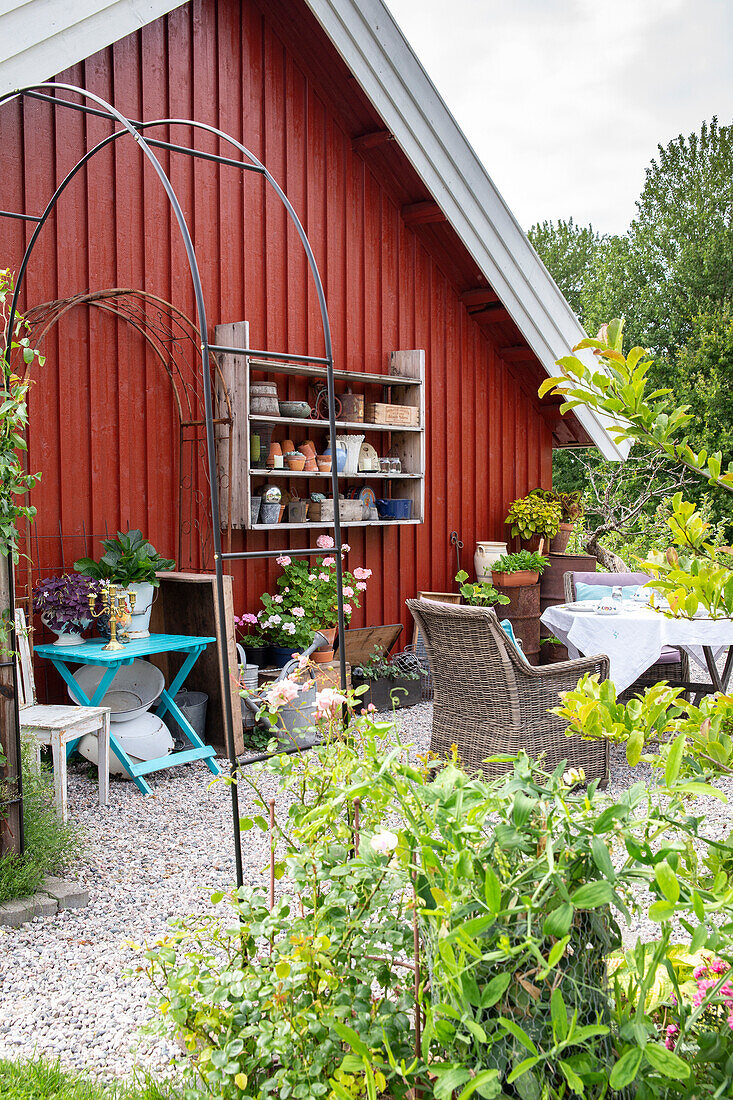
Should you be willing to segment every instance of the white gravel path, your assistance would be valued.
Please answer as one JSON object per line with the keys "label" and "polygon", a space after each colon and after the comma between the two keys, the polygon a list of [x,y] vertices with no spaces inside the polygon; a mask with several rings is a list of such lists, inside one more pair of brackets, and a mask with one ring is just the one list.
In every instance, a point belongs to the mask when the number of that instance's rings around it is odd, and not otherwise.
{"label": "white gravel path", "polygon": [[[96,783],[89,778],[87,766],[69,769],[69,799],[71,811],[87,832],[87,853],[73,875],[90,890],[90,904],[84,909],[66,911],[52,918],[39,918],[18,930],[0,930],[0,1057],[58,1056],[67,1068],[88,1069],[103,1077],[130,1077],[133,1065],[163,1073],[174,1050],[158,1040],[141,1040],[137,1029],[151,1014],[146,1002],[151,989],[144,975],[129,975],[138,955],[125,941],[150,942],[165,931],[167,918],[207,910],[211,891],[229,888],[234,878],[229,789],[224,783],[215,783],[203,764],[195,763],[152,776],[154,795],[144,800],[130,782],[112,782],[110,806],[102,811],[98,806]],[[254,829],[244,843],[245,877],[250,883],[267,882],[267,839]],[[403,713],[403,735],[421,750],[428,748],[432,706],[424,703]],[[629,772],[622,751],[612,750],[612,777],[608,792],[611,798],[643,774]],[[722,835],[731,827],[729,807],[708,799],[705,811]],[[253,811],[250,793],[241,787],[241,813]],[[733,797],[733,781],[723,785]],[[275,781],[265,780],[271,790],[276,795]]]}

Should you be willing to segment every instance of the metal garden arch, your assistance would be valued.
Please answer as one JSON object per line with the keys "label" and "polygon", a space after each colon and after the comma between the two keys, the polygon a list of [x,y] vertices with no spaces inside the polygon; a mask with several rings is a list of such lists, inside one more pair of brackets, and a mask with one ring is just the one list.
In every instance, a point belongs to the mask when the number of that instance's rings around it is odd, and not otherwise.
{"label": "metal garden arch", "polygon": [[[84,154],[55,190],[42,215],[0,210],[0,215],[37,223],[25,251],[18,273],[8,321],[8,338],[4,352],[6,364],[10,367],[10,344],[19,298],[29,261],[41,231],[64,191],[84,165],[102,149],[127,134],[138,144],[159,177],[175,216],[187,255],[194,291],[199,330],[202,335],[201,360],[213,533],[214,556],[220,637],[226,637],[223,578],[224,563],[229,560],[276,557],[282,550],[222,552],[219,491],[217,477],[212,390],[209,363],[209,353],[252,355],[275,362],[311,363],[323,367],[327,388],[331,453],[336,454],[336,434],[332,340],[324,290],[314,255],[300,220],[284,192],[262,162],[236,139],[208,124],[186,119],[160,119],[141,122],[128,119],[102,98],[80,87],[56,82],[48,82],[22,88],[0,97],[0,105],[19,96],[43,100],[53,105],[105,118],[121,127]],[[303,246],[318,298],[325,348],[325,357],[214,345],[209,343],[203,289],[194,247],[183,211],[169,178],[152,149],[158,148],[259,174],[269,184],[283,204]],[[209,133],[232,146],[247,160],[226,157],[143,135],[143,131],[156,126],[183,126]],[[340,521],[339,508],[334,508],[334,530],[338,604],[338,630],[342,637],[344,630]],[[237,884],[242,885],[243,877],[237,784],[231,783],[231,795]],[[233,717],[230,694],[224,692],[225,736],[231,775],[236,772],[237,764],[233,733]],[[43,89],[77,94],[86,102],[78,103],[52,95]],[[13,675],[16,717],[16,736],[19,741],[19,723],[17,710],[18,688],[15,669]],[[307,548],[287,551],[292,556],[311,556],[320,551]],[[338,500],[338,474],[332,463],[332,489],[334,500]],[[346,679],[344,645],[340,649],[340,669],[342,686]],[[11,607],[14,603],[13,569],[9,562]]]}

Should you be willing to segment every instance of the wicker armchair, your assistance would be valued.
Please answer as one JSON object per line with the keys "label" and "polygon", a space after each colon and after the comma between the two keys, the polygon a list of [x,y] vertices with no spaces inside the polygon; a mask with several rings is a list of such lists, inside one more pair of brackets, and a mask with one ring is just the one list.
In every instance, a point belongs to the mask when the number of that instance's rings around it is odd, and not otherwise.
{"label": "wicker armchair", "polygon": [[485,762],[487,756],[525,751],[532,759],[542,754],[549,769],[566,759],[570,767],[583,768],[588,779],[608,780],[608,744],[604,741],[589,741],[565,736],[565,723],[548,711],[558,703],[558,693],[573,688],[584,673],[598,673],[603,680],[609,676],[609,660],[604,655],[537,668],[531,667],[507,638],[494,611],[489,608],[450,606],[423,600],[407,600],[407,604],[422,635],[430,663],[434,687],[434,707],[431,750],[444,757],[455,742],[463,763],[470,770],[481,770],[490,778],[509,772],[511,765]]}
{"label": "wicker armchair", "polygon": [[[690,681],[689,655],[685,651],[669,646],[665,646],[658,660],[652,665],[631,685],[622,694],[621,699],[631,698],[635,692],[663,681],[668,681],[671,685]],[[576,582],[591,584],[607,587],[638,585],[642,585],[651,579],[647,574],[633,572],[620,573],[566,572],[563,577],[564,583],[564,593],[566,602],[574,602],[576,598]]]}

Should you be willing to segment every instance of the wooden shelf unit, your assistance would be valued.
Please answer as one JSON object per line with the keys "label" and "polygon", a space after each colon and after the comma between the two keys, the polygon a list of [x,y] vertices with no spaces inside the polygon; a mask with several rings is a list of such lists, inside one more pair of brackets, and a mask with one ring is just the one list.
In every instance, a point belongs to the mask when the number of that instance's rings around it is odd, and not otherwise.
{"label": "wooden shelf unit", "polygon": [[[421,350],[391,352],[389,374],[378,374],[334,369],[337,397],[347,382],[352,392],[365,394],[365,404],[373,401],[409,405],[418,408],[418,425],[406,426],[337,420],[338,435],[363,434],[382,458],[388,453],[401,459],[402,473],[362,472],[338,474],[339,482],[397,482],[397,497],[412,499],[412,514],[410,520],[378,520],[342,521],[342,527],[389,527],[420,524],[424,521],[426,446],[425,419],[425,353]],[[332,529],[333,523],[306,521],[302,523],[251,524],[251,502],[254,481],[261,485],[264,481],[278,479],[296,482],[310,479],[322,483],[327,492],[331,479],[331,473],[259,468],[250,466],[250,437],[257,423],[272,425],[277,436],[294,438],[296,447],[306,438],[323,439],[322,448],[328,445],[328,420],[252,414],[248,403],[251,373],[283,376],[280,398],[287,400],[286,377],[326,380],[326,370],[319,366],[290,362],[267,357],[220,353],[217,358],[232,406],[233,422],[230,439],[232,478],[232,527],[269,532],[280,530]],[[249,344],[247,322],[216,327],[216,344],[244,348]],[[225,481],[229,466],[222,453],[220,468],[223,525],[227,523]],[[375,395],[375,387],[381,387],[381,395]],[[286,430],[277,434],[278,426]]]}

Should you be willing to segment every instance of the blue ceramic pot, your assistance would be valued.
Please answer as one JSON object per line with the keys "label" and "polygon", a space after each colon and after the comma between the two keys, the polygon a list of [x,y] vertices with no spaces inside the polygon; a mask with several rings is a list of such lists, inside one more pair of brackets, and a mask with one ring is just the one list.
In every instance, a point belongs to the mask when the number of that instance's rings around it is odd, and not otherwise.
{"label": "blue ceramic pot", "polygon": [[295,651],[295,647],[291,645],[286,647],[278,646],[270,646],[269,653],[271,665],[278,668],[284,668],[292,659],[292,655]]}
{"label": "blue ceramic pot", "polygon": [[[337,443],[336,448],[336,466],[337,472],[343,472],[347,461],[347,450],[345,444],[341,443]],[[323,455],[331,457],[331,450],[330,445],[323,451]]]}

